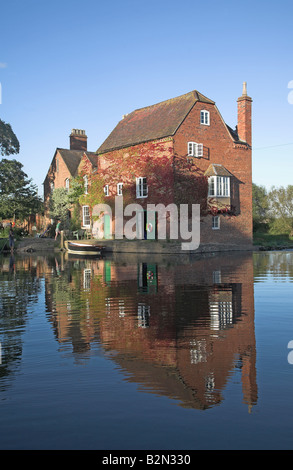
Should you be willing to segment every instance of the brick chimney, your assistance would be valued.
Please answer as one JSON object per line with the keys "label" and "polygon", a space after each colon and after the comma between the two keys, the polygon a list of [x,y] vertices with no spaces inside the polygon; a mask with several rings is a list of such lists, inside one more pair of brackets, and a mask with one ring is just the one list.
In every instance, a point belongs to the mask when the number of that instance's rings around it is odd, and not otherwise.
{"label": "brick chimney", "polygon": [[247,95],[247,84],[245,81],[243,84],[243,92],[241,97],[239,97],[237,101],[238,105],[238,123],[237,127],[239,139],[248,143],[251,147],[252,143],[252,126],[251,122],[252,114],[252,98]]}
{"label": "brick chimney", "polygon": [[72,131],[70,135],[70,150],[78,150],[87,151],[87,137],[85,133],[85,130],[76,129],[72,129]]}

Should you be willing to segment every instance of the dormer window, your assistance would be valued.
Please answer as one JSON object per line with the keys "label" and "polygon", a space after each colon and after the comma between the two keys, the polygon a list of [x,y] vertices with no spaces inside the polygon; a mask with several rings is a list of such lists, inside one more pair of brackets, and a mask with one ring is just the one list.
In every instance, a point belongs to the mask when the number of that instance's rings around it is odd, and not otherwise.
{"label": "dormer window", "polygon": [[204,125],[210,125],[210,115],[209,111],[203,110],[201,110],[200,117],[200,123]]}
{"label": "dormer window", "polygon": [[201,144],[194,142],[188,142],[188,156],[189,156],[197,157],[198,158],[203,156],[203,144]]}

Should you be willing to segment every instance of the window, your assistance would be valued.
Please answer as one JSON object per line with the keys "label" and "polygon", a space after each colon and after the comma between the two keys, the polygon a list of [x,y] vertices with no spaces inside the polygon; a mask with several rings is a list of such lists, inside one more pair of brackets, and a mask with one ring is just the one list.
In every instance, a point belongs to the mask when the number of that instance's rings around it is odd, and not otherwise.
{"label": "window", "polygon": [[69,178],[66,178],[65,183],[65,187],[67,191],[69,191],[70,183],[70,182]]}
{"label": "window", "polygon": [[203,156],[203,144],[201,144],[194,142],[188,142],[188,156],[201,157]]}
{"label": "window", "polygon": [[210,307],[209,305],[210,310],[211,322],[211,329],[216,330],[221,330],[227,328],[233,324],[233,306],[232,301],[215,301],[210,303]]}
{"label": "window", "polygon": [[85,175],[83,179],[84,179],[84,193],[87,194],[88,194],[88,177]]}
{"label": "window", "polygon": [[123,188],[123,183],[118,183],[117,186],[117,194],[118,196],[122,196]]}
{"label": "window", "polygon": [[220,176],[210,176],[208,180],[208,194],[209,196],[222,197],[230,197],[230,177]]}
{"label": "window", "polygon": [[213,216],[212,219],[212,229],[215,230],[220,229],[220,216]]}
{"label": "window", "polygon": [[104,190],[105,196],[109,196],[109,185],[105,185],[104,188]]}
{"label": "window", "polygon": [[89,206],[84,206],[82,207],[83,221],[83,226],[86,227],[90,227],[90,219]]}
{"label": "window", "polygon": [[89,290],[91,285],[91,269],[84,269],[83,276],[83,285],[84,289],[85,289]]}
{"label": "window", "polygon": [[139,198],[143,198],[148,196],[148,192],[147,179],[146,177],[139,177],[137,178],[136,179],[136,197]]}
{"label": "window", "polygon": [[210,125],[210,114],[209,112],[205,110],[201,110],[200,119],[200,123],[206,125]]}
{"label": "window", "polygon": [[146,303],[139,303],[138,306],[138,327],[141,328],[147,328],[149,327],[150,307],[151,306],[144,304]]}
{"label": "window", "polygon": [[220,284],[221,282],[221,271],[217,270],[218,271],[213,271],[213,284]]}

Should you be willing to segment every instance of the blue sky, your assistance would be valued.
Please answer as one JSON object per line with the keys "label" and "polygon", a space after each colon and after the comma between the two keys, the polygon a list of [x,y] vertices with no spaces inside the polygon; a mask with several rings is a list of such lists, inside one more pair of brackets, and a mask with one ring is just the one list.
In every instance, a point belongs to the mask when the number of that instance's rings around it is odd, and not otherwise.
{"label": "blue sky", "polygon": [[62,0],[46,2],[38,0],[11,0],[1,5],[0,36],[0,80],[2,91],[0,118],[11,124],[20,142],[21,152],[13,157],[22,162],[26,172],[38,186],[42,196],[42,184],[57,147],[69,148],[69,135],[72,128],[85,129],[88,136],[88,150],[96,151],[123,115],[135,109],[156,103],[196,89],[215,101],[225,121],[234,128],[237,123],[237,98],[242,94],[242,81],[247,81],[248,93],[253,99],[253,182],[267,187],[291,184],[293,171],[293,104],[288,101],[289,83],[293,78],[292,1],[242,1],[152,0],[147,1],[119,0]]}

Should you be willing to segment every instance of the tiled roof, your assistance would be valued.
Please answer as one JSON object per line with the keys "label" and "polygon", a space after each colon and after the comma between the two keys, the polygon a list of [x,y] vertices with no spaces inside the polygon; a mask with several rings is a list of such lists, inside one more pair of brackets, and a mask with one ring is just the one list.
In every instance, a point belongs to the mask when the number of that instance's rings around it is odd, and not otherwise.
{"label": "tiled roof", "polygon": [[89,152],[81,150],[71,150],[67,149],[57,148],[58,153],[59,152],[63,159],[69,171],[72,176],[75,176],[76,173],[80,162],[83,155],[86,154],[94,167],[97,166],[97,155],[93,152]]}
{"label": "tiled roof", "polygon": [[232,175],[223,165],[219,164],[211,164],[205,172],[205,176],[232,176]]}
{"label": "tiled roof", "polygon": [[166,137],[173,136],[194,105],[198,101],[214,104],[214,102],[197,91],[193,91],[184,95],[144,108],[138,109],[127,115],[121,120],[97,151],[98,155],[112,150],[130,146],[149,141]]}
{"label": "tiled roof", "polygon": [[98,157],[96,153],[94,152],[84,152],[87,156],[89,159],[91,163],[94,168],[98,166]]}

